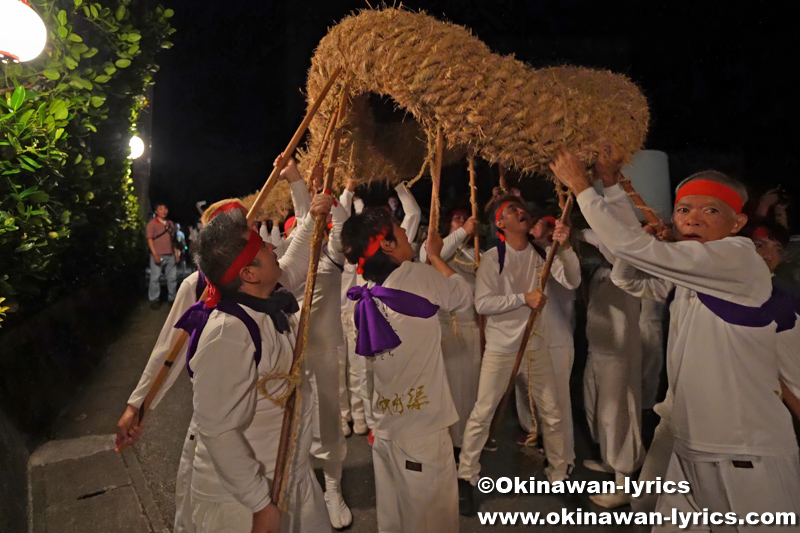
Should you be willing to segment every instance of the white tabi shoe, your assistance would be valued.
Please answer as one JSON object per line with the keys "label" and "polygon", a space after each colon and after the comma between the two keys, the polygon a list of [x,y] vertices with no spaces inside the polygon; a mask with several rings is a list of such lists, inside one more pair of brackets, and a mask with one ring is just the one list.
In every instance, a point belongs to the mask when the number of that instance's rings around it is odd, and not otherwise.
{"label": "white tabi shoe", "polygon": [[368,427],[365,420],[360,418],[355,418],[353,422],[353,432],[358,435],[364,435],[368,433]]}
{"label": "white tabi shoe", "polygon": [[346,419],[342,418],[342,423],[341,421],[342,427],[342,431],[345,437],[349,437],[352,433],[351,427]]}
{"label": "white tabi shoe", "polygon": [[344,500],[339,487],[334,488],[327,485],[324,498],[329,515],[330,521],[333,528],[338,529],[346,528],[352,524],[352,513]]}

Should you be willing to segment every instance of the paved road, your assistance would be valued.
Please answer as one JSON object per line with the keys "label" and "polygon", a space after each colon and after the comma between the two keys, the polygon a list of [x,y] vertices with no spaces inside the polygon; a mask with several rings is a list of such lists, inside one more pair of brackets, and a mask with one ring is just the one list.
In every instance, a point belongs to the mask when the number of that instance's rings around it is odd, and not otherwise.
{"label": "paved road", "polygon": [[[107,442],[82,459],[73,459],[66,463],[55,462],[37,471],[35,482],[51,488],[32,491],[45,501],[33,504],[39,531],[83,531],[82,527],[64,529],[55,525],[69,519],[88,527],[87,531],[104,531],[96,517],[101,513],[105,524],[120,522],[109,531],[137,531],[151,529],[161,520],[165,526],[171,526],[175,510],[173,496],[177,466],[183,441],[191,414],[191,384],[184,374],[156,410],[150,413],[144,437],[131,454],[121,458],[107,449]],[[71,439],[89,436],[110,435],[144,366],[167,313],[166,307],[153,312],[144,300],[133,311],[109,347],[106,359],[86,387],[76,396],[74,404],[65,409],[55,430],[55,439],[65,439],[49,445],[53,449],[63,449]],[[343,476],[344,495],[353,512],[355,522],[348,530],[359,532],[377,531],[374,483],[370,448],[365,437],[353,435],[347,439],[348,453]],[[484,475],[496,478],[502,476],[543,479],[541,458],[523,453],[512,439],[517,426],[511,411],[497,452],[484,454]],[[590,503],[587,496],[494,494],[476,496],[481,511],[506,511],[561,512],[562,508],[601,511]],[[87,481],[84,494],[54,489],[54,480],[71,476],[74,471],[82,472]],[[121,498],[133,498],[144,511],[141,520],[146,526],[134,525],[130,514],[122,512]],[[495,527],[481,526],[477,517],[466,518],[461,517],[461,532],[493,531]],[[578,463],[591,454],[583,432],[576,428]],[[578,480],[603,480],[612,478],[578,467],[572,478]],[[101,481],[102,473],[126,467],[130,477],[107,481]],[[584,531],[631,531],[635,528],[587,526]],[[536,526],[537,531],[561,531],[563,526]],[[82,503],[77,509],[64,507],[63,499]],[[90,508],[85,507],[85,501],[93,502]],[[522,531],[534,529],[516,526]],[[576,421],[583,414],[575,412]],[[88,451],[94,443],[83,446]],[[148,502],[151,497],[156,510]],[[69,518],[70,512],[79,516]]]}

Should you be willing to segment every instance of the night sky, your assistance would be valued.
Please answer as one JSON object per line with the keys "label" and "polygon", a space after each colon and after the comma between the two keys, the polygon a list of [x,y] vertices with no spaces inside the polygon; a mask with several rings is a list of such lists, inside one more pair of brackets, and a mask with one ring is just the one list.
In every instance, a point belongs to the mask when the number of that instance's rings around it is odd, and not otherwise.
{"label": "night sky", "polygon": [[[799,196],[797,144],[798,114],[793,80],[797,33],[788,2],[678,2],[661,0],[635,3],[580,0],[441,0],[403,2],[404,7],[467,26],[496,53],[511,54],[535,67],[568,64],[607,69],[626,74],[642,88],[651,108],[651,123],[646,148],[664,150],[670,155],[671,178],[675,183],[693,171],[711,167],[726,171],[746,181],[756,193],[778,183]],[[189,4],[165,0],[175,11],[175,47],[161,52],[153,97],[151,199],[168,202],[173,219],[189,224],[196,219],[195,202],[251,193],[265,182],[275,155],[284,147],[305,113],[304,86],[314,48],[330,27],[354,10],[367,7],[366,1],[256,1],[226,2],[197,0]]]}

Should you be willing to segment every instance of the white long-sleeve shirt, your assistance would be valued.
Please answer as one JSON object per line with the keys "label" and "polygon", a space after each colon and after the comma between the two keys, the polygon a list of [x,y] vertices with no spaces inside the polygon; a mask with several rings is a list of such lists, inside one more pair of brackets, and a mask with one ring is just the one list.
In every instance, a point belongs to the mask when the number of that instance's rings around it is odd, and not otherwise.
{"label": "white long-sleeve shirt", "polygon": [[[238,501],[256,513],[270,503],[269,491],[274,469],[284,409],[259,392],[257,385],[260,378],[277,373],[288,373],[291,367],[297,324],[293,316],[289,317],[293,330],[282,334],[277,332],[269,315],[241,306],[259,325],[262,348],[261,361],[257,366],[253,356],[255,348],[250,334],[242,320],[217,310],[212,312],[198,342],[198,349],[190,363],[193,374],[193,401],[198,437],[192,480],[192,492],[202,500],[219,502]],[[299,283],[305,280],[310,254],[310,241],[314,220],[309,214],[296,230],[292,243],[279,264],[283,272],[279,282],[289,290],[296,290]],[[271,396],[278,396],[287,386],[283,379],[266,382],[266,388]],[[310,385],[301,380],[301,405],[309,405]]]}
{"label": "white long-sleeve shirt", "polygon": [[[190,306],[196,302],[196,291],[199,275],[195,271],[183,281],[177,292],[176,297],[169,314],[164,324],[145,368],[135,389],[129,398],[127,403],[132,406],[140,408],[145,398],[162,367],[173,345],[184,331],[173,327],[174,325]],[[169,371],[167,378],[154,398],[150,408],[155,408],[177,379],[184,367],[186,351],[188,345],[187,341],[175,359]]]}
{"label": "white long-sleeve shirt", "polygon": [[[376,299],[377,305],[401,340],[401,344],[395,349],[377,354],[367,360],[367,367],[374,381],[372,401],[376,436],[385,439],[406,439],[423,436],[450,426],[458,420],[446,376],[441,348],[441,331],[438,317],[422,318],[407,316],[394,311]],[[432,266],[406,261],[390,274],[382,286],[402,290],[424,297],[443,311],[459,312],[472,306],[472,291],[466,282],[457,274],[447,277],[435,270]]]}
{"label": "white long-sleeve shirt", "polygon": [[[291,195],[296,221],[304,220],[310,211],[311,197],[304,180],[299,180],[294,182],[290,183]],[[277,243],[274,252],[278,258],[282,257],[290,245],[294,231],[288,238],[284,239]]]}
{"label": "white long-sleeve shirt", "polygon": [[[498,249],[493,248],[481,255],[481,262],[477,272],[475,295],[475,306],[479,314],[487,315],[485,325],[486,350],[498,353],[516,353],[521,343],[524,330],[531,310],[525,303],[524,294],[537,289],[540,271],[544,265],[544,261],[530,243],[524,251],[517,251],[507,244],[503,272],[499,273]],[[575,290],[580,283],[580,266],[577,257],[572,249],[562,249],[556,255],[551,268],[551,276],[566,289]],[[542,345],[544,337],[540,334],[532,335],[529,345],[532,349],[539,349]]]}
{"label": "white long-sleeve shirt", "polygon": [[[627,196],[618,185],[605,190],[605,200],[591,188],[576,196],[583,215],[611,252],[642,272],[637,282],[642,292],[636,294],[632,283],[626,290],[641,297],[663,293],[666,288],[676,287],[675,298],[670,308],[670,323],[667,362],[670,388],[674,396],[673,418],[676,451],[682,455],[713,454],[783,456],[798,453],[788,411],[780,404],[775,324],[759,329],[729,324],[718,317],[698,299],[697,292],[749,307],[759,307],[770,297],[772,289],[769,271],[750,240],[742,237],[730,237],[706,243],[687,241],[672,243],[661,242],[646,233],[638,224],[619,220],[613,213]],[[644,274],[659,278],[654,284]]]}
{"label": "white long-sleeve shirt", "polygon": [[[328,242],[321,253],[313,295],[306,353],[312,355],[333,351],[344,342],[341,315],[342,268],[345,262],[344,256],[341,252],[341,237],[342,227],[348,216],[341,203],[332,207],[332,226]],[[302,283],[294,293],[302,309],[306,283]]]}
{"label": "white long-sleeve shirt", "polygon": [[400,183],[395,188],[404,211],[404,217],[401,226],[406,232],[409,242],[414,242],[421,219],[421,210],[417,202],[404,183]]}

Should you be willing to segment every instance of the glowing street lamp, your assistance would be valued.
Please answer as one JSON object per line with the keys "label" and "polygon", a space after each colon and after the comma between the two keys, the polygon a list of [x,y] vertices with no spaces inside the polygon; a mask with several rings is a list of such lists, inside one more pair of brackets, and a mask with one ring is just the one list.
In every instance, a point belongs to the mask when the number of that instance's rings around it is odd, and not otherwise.
{"label": "glowing street lamp", "polygon": [[142,155],[144,151],[144,143],[140,137],[135,135],[131,137],[129,144],[131,152],[130,157],[132,159],[136,159]]}
{"label": "glowing street lamp", "polygon": [[45,46],[47,37],[47,32],[44,22],[25,0],[0,0],[0,59],[3,63],[14,62],[23,62],[33,60],[41,53]]}

